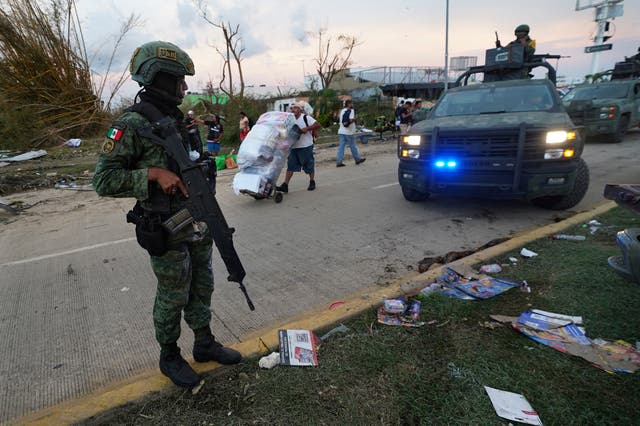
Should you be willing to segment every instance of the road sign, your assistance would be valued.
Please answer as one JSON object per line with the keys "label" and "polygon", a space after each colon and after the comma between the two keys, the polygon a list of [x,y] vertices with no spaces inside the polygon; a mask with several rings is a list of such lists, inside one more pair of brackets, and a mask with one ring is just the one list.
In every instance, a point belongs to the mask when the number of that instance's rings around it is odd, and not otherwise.
{"label": "road sign", "polygon": [[602,45],[597,45],[589,46],[585,47],[585,53],[591,53],[609,50],[613,49],[612,48],[612,44],[600,44]]}

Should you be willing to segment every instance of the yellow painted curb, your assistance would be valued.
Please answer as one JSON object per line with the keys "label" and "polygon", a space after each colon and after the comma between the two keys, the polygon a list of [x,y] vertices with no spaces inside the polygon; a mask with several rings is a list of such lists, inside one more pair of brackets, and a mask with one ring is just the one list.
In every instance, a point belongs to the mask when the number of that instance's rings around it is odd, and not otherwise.
{"label": "yellow painted curb", "polygon": [[[354,293],[342,300],[343,304],[331,309],[325,306],[319,306],[298,316],[290,318],[285,322],[266,327],[253,333],[243,336],[243,341],[230,347],[242,352],[243,357],[257,356],[278,348],[278,337],[277,333],[279,329],[302,329],[319,330],[364,312],[379,305],[384,299],[396,297],[405,294],[414,294],[441,274],[444,266],[420,274],[416,273],[396,279],[393,283],[384,287],[375,286]],[[153,393],[170,389],[172,385],[168,379],[156,370],[150,370],[108,387],[99,389],[83,397],[64,402],[11,422],[15,424],[46,425],[58,425],[75,423]],[[523,246],[528,242],[551,235],[571,226],[586,222],[593,217],[604,213],[617,206],[615,202],[606,202],[586,212],[577,214],[557,223],[547,225],[514,237],[507,241],[453,262],[450,266],[461,265],[471,266]],[[220,367],[216,362],[192,365],[199,374],[210,372]]]}

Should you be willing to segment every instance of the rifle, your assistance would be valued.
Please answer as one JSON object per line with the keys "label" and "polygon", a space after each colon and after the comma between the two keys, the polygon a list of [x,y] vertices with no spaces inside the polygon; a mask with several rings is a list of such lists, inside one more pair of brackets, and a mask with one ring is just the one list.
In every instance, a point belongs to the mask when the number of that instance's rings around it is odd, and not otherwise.
{"label": "rifle", "polygon": [[242,282],[246,274],[233,244],[232,235],[235,229],[229,227],[215,197],[215,193],[211,189],[208,179],[203,172],[201,165],[192,161],[185,150],[176,128],[169,117],[165,117],[160,120],[153,122],[152,126],[138,130],[139,135],[163,147],[169,155],[177,162],[183,182],[188,190],[189,196],[186,200],[186,207],[194,220],[206,222],[211,234],[229,274],[228,281],[237,282],[246,299],[248,305],[251,311],[256,310]]}
{"label": "rifle", "polygon": [[497,31],[495,31],[495,35],[496,39],[495,44],[496,48],[498,48],[502,47],[501,44],[500,40],[499,39]]}

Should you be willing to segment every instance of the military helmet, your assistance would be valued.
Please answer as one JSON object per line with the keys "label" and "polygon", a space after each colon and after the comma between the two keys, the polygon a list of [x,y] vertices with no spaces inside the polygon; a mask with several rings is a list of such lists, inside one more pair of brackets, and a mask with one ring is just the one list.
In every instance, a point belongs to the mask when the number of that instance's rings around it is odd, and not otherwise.
{"label": "military helmet", "polygon": [[155,77],[158,72],[164,72],[178,77],[182,77],[186,75],[194,75],[194,66],[192,61],[188,54],[177,46],[171,43],[162,41],[155,41],[146,43],[135,49],[132,55],[130,63],[130,71],[132,79],[144,86],[148,86],[152,84]]}
{"label": "military helmet", "polygon": [[529,26],[526,24],[521,24],[516,27],[514,32],[515,34],[522,33],[526,33],[528,34],[530,30]]}

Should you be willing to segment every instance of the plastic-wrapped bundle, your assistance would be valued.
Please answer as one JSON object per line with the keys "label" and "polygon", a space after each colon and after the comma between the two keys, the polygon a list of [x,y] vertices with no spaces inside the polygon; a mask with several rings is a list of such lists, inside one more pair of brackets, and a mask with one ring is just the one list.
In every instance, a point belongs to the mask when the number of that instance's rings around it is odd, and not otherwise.
{"label": "plastic-wrapped bundle", "polygon": [[[240,194],[241,190],[258,193],[267,187],[266,182],[275,184],[282,169],[286,163],[290,148],[300,134],[293,131],[294,123],[294,116],[290,113],[273,111],[262,114],[244,140],[241,145],[237,157],[237,163],[240,171],[234,178],[233,187],[235,194]],[[245,176],[248,175],[259,175],[259,179],[255,176]],[[257,194],[266,196],[269,194]]]}

